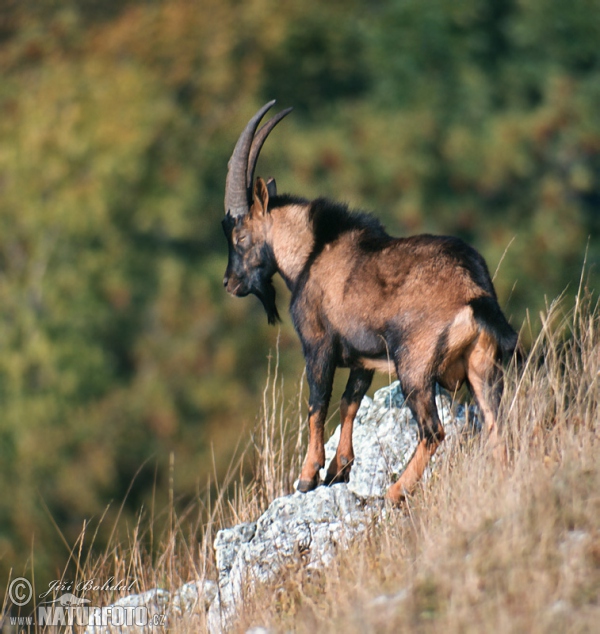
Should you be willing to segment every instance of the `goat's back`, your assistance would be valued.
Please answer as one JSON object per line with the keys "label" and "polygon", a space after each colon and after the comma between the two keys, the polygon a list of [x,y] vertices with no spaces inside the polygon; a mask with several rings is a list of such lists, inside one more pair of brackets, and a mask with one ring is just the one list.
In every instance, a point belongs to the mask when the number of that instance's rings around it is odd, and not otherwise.
{"label": "goat's back", "polygon": [[464,242],[456,238],[425,235],[395,239],[378,237],[374,239],[363,230],[346,232],[333,242],[326,244],[312,260],[303,280],[301,292],[313,304],[319,298],[325,315],[337,329],[344,330],[347,323],[352,321],[368,322],[371,327],[381,327],[392,320],[426,319],[445,322],[454,312],[477,298],[488,297],[495,301],[495,294],[488,270],[482,257]]}

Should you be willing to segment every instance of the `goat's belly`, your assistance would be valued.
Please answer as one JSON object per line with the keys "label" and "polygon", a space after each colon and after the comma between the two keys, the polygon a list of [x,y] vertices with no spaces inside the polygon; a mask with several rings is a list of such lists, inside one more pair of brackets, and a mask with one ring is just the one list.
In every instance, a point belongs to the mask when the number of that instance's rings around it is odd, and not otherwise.
{"label": "goat's belly", "polygon": [[357,366],[366,368],[373,369],[372,363],[383,364],[387,367],[389,354],[384,338],[379,334],[366,329],[361,329],[350,333],[346,333],[341,339],[341,354],[344,365],[348,367],[353,367]]}
{"label": "goat's belly", "polygon": [[395,372],[395,368],[393,362],[387,359],[382,359],[362,357],[358,360],[360,364],[363,368],[389,374],[393,374]]}

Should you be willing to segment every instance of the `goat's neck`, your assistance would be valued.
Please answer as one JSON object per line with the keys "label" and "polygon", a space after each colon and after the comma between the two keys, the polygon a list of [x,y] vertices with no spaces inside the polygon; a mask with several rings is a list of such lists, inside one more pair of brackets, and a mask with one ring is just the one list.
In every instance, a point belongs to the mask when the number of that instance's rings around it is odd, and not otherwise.
{"label": "goat's neck", "polygon": [[278,271],[291,291],[293,289],[313,249],[314,239],[309,216],[309,205],[297,204],[291,204],[276,208],[271,211],[271,222],[269,234],[269,240],[277,265]]}

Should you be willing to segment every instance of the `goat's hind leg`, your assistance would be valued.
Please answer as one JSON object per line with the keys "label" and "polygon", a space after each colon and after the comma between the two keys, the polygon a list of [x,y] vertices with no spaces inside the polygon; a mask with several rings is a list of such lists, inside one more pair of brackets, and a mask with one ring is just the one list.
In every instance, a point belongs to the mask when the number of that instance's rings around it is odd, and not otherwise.
{"label": "goat's hind leg", "polygon": [[502,441],[499,434],[498,423],[498,412],[503,389],[503,370],[496,340],[488,332],[482,331],[474,344],[467,358],[467,372],[468,384],[481,412],[488,435],[488,440],[492,448],[496,460],[503,466],[506,462],[506,455]]}
{"label": "goat's hind leg", "polygon": [[398,504],[403,501],[407,494],[411,493],[421,478],[428,463],[445,437],[444,429],[439,419],[435,402],[435,387],[432,383],[425,388],[418,388],[405,392],[406,402],[418,424],[418,444],[398,481],[389,488],[386,497],[394,503]]}
{"label": "goat's hind leg", "polygon": [[340,437],[335,457],[331,461],[328,467],[325,483],[329,485],[342,482],[348,482],[349,477],[354,458],[352,439],[353,423],[361,402],[372,382],[374,371],[357,368],[351,370],[345,390],[340,403],[341,430]]}

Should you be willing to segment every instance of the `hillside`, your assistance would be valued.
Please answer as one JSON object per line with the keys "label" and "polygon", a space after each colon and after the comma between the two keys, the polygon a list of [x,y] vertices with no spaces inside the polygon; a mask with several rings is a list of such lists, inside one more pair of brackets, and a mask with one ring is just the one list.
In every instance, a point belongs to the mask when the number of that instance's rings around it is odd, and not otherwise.
{"label": "hillside", "polygon": [[[288,295],[279,281],[281,329],[269,329],[258,301],[230,298],[221,287],[228,253],[221,227],[227,161],[240,130],[260,105],[273,98],[295,110],[273,133],[263,151],[256,175],[276,176],[280,191],[308,197],[326,196],[375,214],[394,236],[427,232],[460,236],[483,254],[494,276],[500,304],[528,348],[537,340],[547,302],[564,293],[564,307],[574,306],[583,260],[587,260],[585,283],[591,295],[600,289],[600,3],[595,0],[467,0],[458,3],[435,0],[302,0],[0,0],[0,470],[0,597],[11,575],[35,578],[37,586],[82,575],[73,561],[98,562],[124,546],[140,527],[140,546],[149,562],[138,583],[144,587],[163,564],[162,537],[177,527],[177,544],[189,561],[176,575],[210,562],[210,524],[222,526],[257,512],[290,485],[301,450],[289,448],[281,460],[286,488],[268,467],[254,468],[252,431],[259,415],[270,355],[279,354],[280,406],[296,408],[289,418],[295,447],[301,445],[306,412],[301,349],[285,309]],[[511,425],[543,425],[543,434],[572,420],[590,420],[591,400],[584,412],[560,414],[540,403],[530,417],[511,418]],[[412,516],[426,517],[430,495],[448,495],[435,483],[413,501]],[[540,373],[539,399],[558,398]],[[571,384],[559,407],[574,408]],[[520,454],[526,434],[514,438]],[[257,476],[251,496],[244,487]],[[195,543],[205,544],[201,559]]]}
{"label": "hillside", "polygon": [[[481,434],[455,437],[438,460],[432,474],[403,508],[379,510],[369,528],[358,530],[348,544],[327,557],[327,563],[315,566],[313,556],[293,555],[267,585],[254,582],[242,588],[243,596],[230,631],[243,633],[257,626],[276,632],[593,632],[600,614],[600,500],[600,464],[596,457],[600,440],[600,305],[593,306],[583,289],[574,310],[565,311],[563,303],[555,302],[543,316],[545,326],[522,367],[509,366],[501,414],[510,458],[506,470],[498,469]],[[265,391],[263,417],[254,436],[255,477],[238,486],[232,502],[221,496],[214,501],[199,550],[194,538],[182,532],[185,518],[170,516],[171,530],[155,539],[159,556],[153,559],[145,544],[152,526],[142,519],[127,542],[113,542],[103,557],[80,562],[80,578],[135,580],[135,590],[142,593],[156,587],[174,592],[184,583],[216,579],[212,543],[217,528],[255,520],[274,497],[290,491],[290,455],[297,459],[296,430],[290,426],[290,413],[282,409],[280,384],[276,379]],[[169,632],[205,631],[206,606],[203,601],[171,622]],[[111,602],[104,592],[84,594],[99,605]],[[267,557],[278,559],[275,543]],[[331,517],[331,526],[340,526],[340,517]],[[230,477],[238,478],[235,467]]]}

